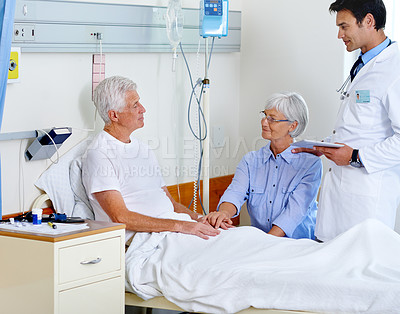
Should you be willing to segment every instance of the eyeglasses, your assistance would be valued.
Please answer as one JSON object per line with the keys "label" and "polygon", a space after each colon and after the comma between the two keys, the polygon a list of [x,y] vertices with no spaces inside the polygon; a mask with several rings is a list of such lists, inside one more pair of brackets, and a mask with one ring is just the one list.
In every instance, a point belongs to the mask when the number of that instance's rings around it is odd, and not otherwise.
{"label": "eyeglasses", "polygon": [[266,120],[270,123],[283,122],[292,122],[292,121],[285,119],[286,120],[281,120],[275,119],[270,116],[269,116],[264,112],[266,111],[260,111],[260,113],[259,114],[261,119],[268,119]]}

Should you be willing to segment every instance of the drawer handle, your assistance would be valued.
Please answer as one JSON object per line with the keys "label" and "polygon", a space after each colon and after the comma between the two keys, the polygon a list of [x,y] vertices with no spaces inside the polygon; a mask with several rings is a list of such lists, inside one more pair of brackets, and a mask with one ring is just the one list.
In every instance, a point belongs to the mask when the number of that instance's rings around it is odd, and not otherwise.
{"label": "drawer handle", "polygon": [[97,259],[89,261],[84,261],[80,262],[80,264],[85,265],[96,264],[100,263],[102,259],[99,257]]}

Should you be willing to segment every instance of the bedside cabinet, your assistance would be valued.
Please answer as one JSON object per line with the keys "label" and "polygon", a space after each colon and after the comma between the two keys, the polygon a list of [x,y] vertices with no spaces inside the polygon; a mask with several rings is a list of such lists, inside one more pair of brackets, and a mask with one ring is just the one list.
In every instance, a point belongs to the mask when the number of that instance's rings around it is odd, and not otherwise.
{"label": "bedside cabinet", "polygon": [[23,313],[36,314],[111,314],[124,313],[125,277],[125,225],[94,221],[87,221],[89,228],[65,234],[55,235],[49,235],[24,232],[22,227],[19,232],[2,230],[0,225],[0,313],[11,314]]}

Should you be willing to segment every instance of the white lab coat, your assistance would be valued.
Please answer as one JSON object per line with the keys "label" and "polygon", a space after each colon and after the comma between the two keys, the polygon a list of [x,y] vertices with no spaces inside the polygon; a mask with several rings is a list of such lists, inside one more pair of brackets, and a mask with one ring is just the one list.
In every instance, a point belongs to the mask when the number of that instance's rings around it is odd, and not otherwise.
{"label": "white lab coat", "polygon": [[[358,149],[364,168],[355,168],[351,166],[336,166],[331,160],[322,186],[315,233],[318,239],[325,241],[329,240],[358,223],[368,218],[377,218],[390,227],[394,228],[396,212],[400,199],[400,54],[397,42],[393,43],[377,56],[366,64],[360,71],[348,87],[348,95],[342,102],[332,136],[332,142],[341,142]],[[370,90],[370,102],[364,103],[356,103],[356,91]]]}

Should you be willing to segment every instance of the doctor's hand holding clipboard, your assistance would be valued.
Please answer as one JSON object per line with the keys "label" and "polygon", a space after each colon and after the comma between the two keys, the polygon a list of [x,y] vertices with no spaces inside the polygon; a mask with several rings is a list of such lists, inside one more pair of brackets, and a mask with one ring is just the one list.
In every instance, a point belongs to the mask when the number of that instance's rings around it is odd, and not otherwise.
{"label": "doctor's hand holding clipboard", "polygon": [[334,162],[336,165],[341,166],[349,165],[349,161],[352,159],[353,149],[347,145],[340,143],[327,143],[314,141],[310,141],[304,140],[304,141],[293,143],[292,146],[298,146],[298,148],[292,149],[292,153],[299,153],[304,152],[313,154],[317,156],[325,155],[325,157]]}

